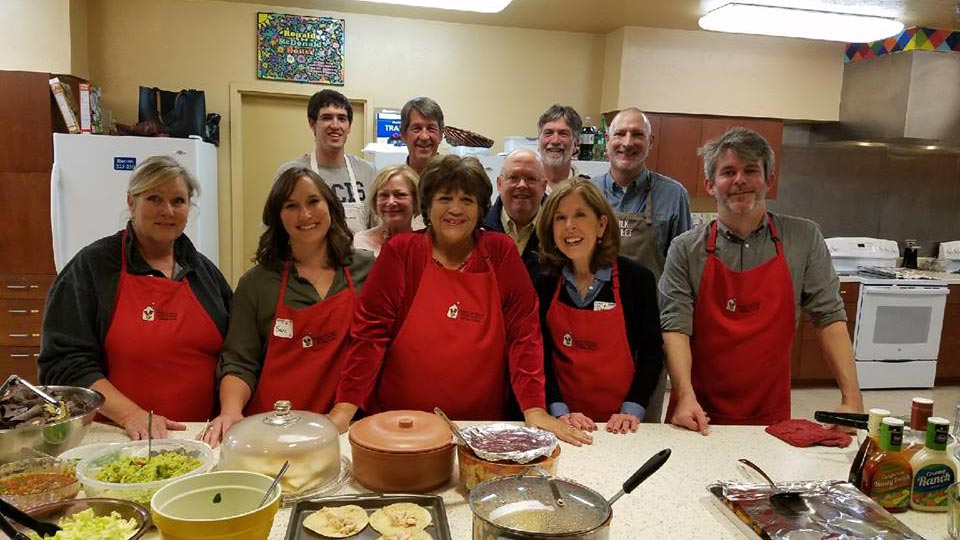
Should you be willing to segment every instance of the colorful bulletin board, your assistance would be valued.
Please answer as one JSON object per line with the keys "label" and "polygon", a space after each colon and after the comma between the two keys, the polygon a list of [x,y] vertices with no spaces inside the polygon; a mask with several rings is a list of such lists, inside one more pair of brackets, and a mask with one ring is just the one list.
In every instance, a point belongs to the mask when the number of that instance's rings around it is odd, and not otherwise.
{"label": "colorful bulletin board", "polygon": [[259,12],[257,16],[258,49],[257,78],[264,79],[344,86],[343,66],[344,60],[344,19]]}

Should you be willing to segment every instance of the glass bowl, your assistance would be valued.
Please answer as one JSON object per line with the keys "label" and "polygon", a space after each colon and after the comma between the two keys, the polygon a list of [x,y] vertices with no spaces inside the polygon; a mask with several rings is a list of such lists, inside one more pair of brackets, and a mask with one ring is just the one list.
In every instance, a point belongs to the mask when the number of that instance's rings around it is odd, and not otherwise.
{"label": "glass bowl", "polygon": [[75,469],[72,465],[58,460],[47,458],[35,458],[17,461],[0,466],[0,497],[17,507],[23,510],[66,499],[76,498],[80,488]]}
{"label": "glass bowl", "polygon": [[186,439],[154,439],[152,443],[153,458],[163,453],[181,453],[200,460],[200,466],[186,473],[155,481],[127,483],[101,481],[96,478],[97,474],[107,466],[116,461],[127,457],[146,458],[148,450],[147,441],[138,441],[107,447],[80,462],[77,468],[77,475],[83,485],[85,494],[92,497],[109,497],[132,501],[149,507],[150,500],[154,493],[175,478],[209,472],[215,464],[214,454],[210,447],[202,442]]}
{"label": "glass bowl", "polygon": [[[96,517],[107,516],[114,512],[118,513],[121,518],[135,521],[137,528],[133,535],[128,537],[128,540],[135,540],[143,537],[152,526],[152,522],[149,512],[143,506],[129,501],[109,498],[82,498],[51,503],[34,508],[29,511],[30,515],[44,522],[58,523],[68,516],[90,509]],[[17,525],[18,530],[27,532],[27,528]]]}

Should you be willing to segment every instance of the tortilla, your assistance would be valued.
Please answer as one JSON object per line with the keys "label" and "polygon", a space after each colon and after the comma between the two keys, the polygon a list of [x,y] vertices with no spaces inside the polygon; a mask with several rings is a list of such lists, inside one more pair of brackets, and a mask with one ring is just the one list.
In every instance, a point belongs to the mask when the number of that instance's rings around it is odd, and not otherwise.
{"label": "tortilla", "polygon": [[377,540],[433,540],[433,538],[430,534],[423,530],[417,529],[411,529],[409,530],[400,532],[379,537]]}
{"label": "tortilla", "polygon": [[370,525],[385,537],[406,531],[417,529],[424,529],[433,522],[429,511],[418,505],[411,503],[395,503],[377,510],[370,517]]}
{"label": "tortilla", "polygon": [[304,527],[323,536],[337,538],[343,538],[355,535],[362,531],[369,522],[366,510],[356,505],[346,505],[337,507],[323,507],[307,516],[303,522]]}

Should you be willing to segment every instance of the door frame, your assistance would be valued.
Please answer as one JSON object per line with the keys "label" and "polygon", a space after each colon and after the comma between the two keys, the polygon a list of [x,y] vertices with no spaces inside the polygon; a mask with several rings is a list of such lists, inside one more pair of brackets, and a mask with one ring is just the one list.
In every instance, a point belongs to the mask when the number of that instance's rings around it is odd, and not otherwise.
{"label": "door frame", "polygon": [[[244,197],[243,190],[243,153],[242,104],[244,96],[275,97],[309,97],[328,86],[261,81],[230,82],[229,92],[230,154],[229,161],[230,177],[230,232],[229,236],[230,252],[229,262],[230,282],[235,286],[243,270],[243,235],[244,227],[242,210]],[[353,106],[363,106],[365,117],[361,120],[363,129],[359,130],[362,146],[366,146],[368,128],[367,100],[347,97]],[[357,130],[351,130],[351,136],[357,135]],[[331,88],[341,92],[343,88]]]}

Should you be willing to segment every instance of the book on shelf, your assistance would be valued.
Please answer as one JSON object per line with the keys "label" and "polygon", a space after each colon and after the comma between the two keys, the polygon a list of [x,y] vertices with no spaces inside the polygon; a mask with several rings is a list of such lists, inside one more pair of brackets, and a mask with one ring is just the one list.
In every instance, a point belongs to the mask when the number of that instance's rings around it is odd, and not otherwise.
{"label": "book on shelf", "polygon": [[78,115],[78,108],[73,98],[69,84],[56,77],[49,79],[50,86],[69,133],[80,133],[81,131]]}

